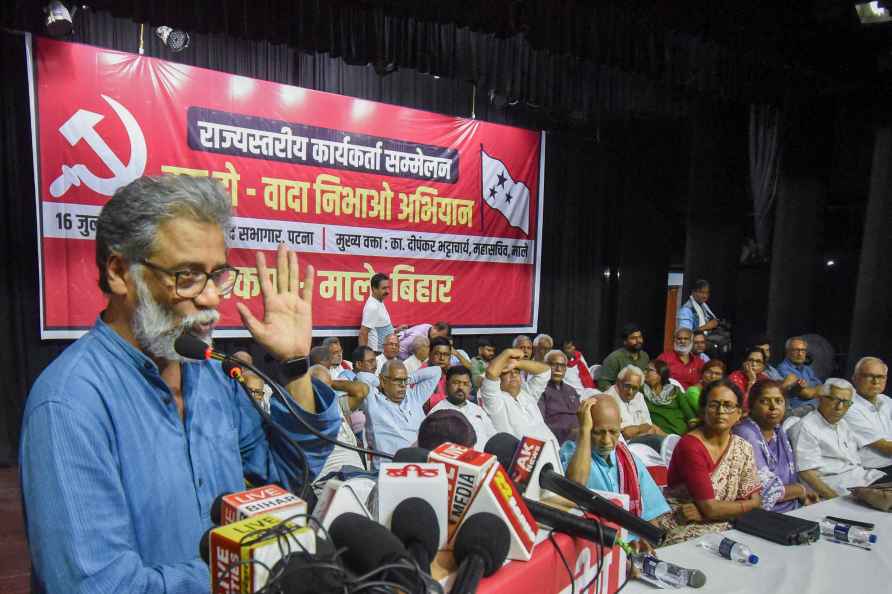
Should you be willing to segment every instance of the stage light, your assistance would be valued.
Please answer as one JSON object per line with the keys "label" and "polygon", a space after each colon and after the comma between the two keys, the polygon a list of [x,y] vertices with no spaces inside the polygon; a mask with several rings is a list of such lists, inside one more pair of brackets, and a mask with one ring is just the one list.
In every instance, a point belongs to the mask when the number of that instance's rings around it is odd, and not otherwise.
{"label": "stage light", "polygon": [[155,29],[156,35],[161,39],[162,43],[166,46],[173,52],[179,52],[187,48],[190,43],[190,35],[184,31],[165,26],[161,26]]}
{"label": "stage light", "polygon": [[48,3],[44,9],[47,15],[46,22],[46,30],[49,35],[55,37],[62,37],[70,34],[73,28],[72,13],[62,2],[56,0]]}
{"label": "stage light", "polygon": [[828,259],[826,262],[826,266],[828,267],[832,267],[835,266],[835,260],[831,259]]}
{"label": "stage light", "polygon": [[862,25],[883,23],[892,20],[892,16],[885,2],[871,1],[873,2],[856,3],[855,8],[857,14]]}

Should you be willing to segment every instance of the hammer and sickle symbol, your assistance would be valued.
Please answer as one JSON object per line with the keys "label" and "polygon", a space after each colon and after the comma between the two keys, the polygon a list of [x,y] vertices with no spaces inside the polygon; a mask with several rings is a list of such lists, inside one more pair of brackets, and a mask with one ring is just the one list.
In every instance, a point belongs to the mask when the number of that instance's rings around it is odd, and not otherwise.
{"label": "hammer and sickle symbol", "polygon": [[125,107],[115,100],[105,95],[101,95],[118,116],[127,131],[131,150],[129,163],[125,166],[94,127],[106,116],[82,109],[78,111],[58,129],[72,147],[83,139],[114,175],[109,178],[98,177],[83,164],[62,165],[62,174],[51,183],[49,190],[52,197],[60,197],[73,186],[80,186],[81,182],[96,193],[111,197],[117,189],[140,177],[146,168],[147,150],[144,136],[137,121]]}

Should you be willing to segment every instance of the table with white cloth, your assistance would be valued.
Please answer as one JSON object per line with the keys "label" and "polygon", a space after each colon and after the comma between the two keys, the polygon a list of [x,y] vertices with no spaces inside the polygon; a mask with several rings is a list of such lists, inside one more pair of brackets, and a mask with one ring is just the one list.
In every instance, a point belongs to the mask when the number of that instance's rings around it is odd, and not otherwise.
{"label": "table with white cloth", "polygon": [[[785,546],[735,530],[724,531],[723,536],[748,545],[759,558],[758,565],[745,566],[723,558],[697,545],[698,539],[659,549],[658,558],[687,568],[700,569],[707,577],[706,585],[698,589],[686,588],[682,590],[700,594],[769,593],[797,593],[807,594],[840,593],[846,594],[881,593],[892,591],[892,513],[883,512],[864,506],[850,497],[841,497],[795,510],[791,515],[815,521],[819,521],[828,515],[875,524],[875,532],[878,540],[869,551],[846,544],[832,542],[823,538],[809,545]],[[622,594],[654,593],[660,590],[640,580],[631,580],[622,590]]]}

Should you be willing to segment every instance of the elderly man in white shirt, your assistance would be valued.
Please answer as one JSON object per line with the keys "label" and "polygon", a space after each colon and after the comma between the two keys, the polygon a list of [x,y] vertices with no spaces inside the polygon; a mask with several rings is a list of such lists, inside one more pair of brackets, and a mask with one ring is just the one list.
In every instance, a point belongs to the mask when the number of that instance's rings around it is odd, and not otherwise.
{"label": "elderly man in white shirt", "polygon": [[423,364],[427,362],[430,351],[430,340],[425,336],[417,336],[413,341],[410,349],[411,355],[403,361],[409,374],[421,368]]}
{"label": "elderly man in white shirt", "polygon": [[868,485],[886,476],[882,471],[863,467],[858,451],[861,444],[844,418],[852,405],[855,391],[852,385],[844,379],[830,378],[820,387],[818,408],[804,416],[801,421],[792,427],[791,436],[801,479],[808,484],[824,499],[846,494],[848,488]]}
{"label": "elderly man in white shirt", "polygon": [[430,410],[429,415],[440,410],[456,410],[466,417],[474,429],[477,437],[475,449],[482,451],[490,438],[497,432],[493,423],[488,414],[479,406],[467,399],[472,388],[471,373],[466,367],[458,365],[450,367],[446,373],[446,398],[438,403]]}
{"label": "elderly man in white shirt", "polygon": [[615,400],[620,410],[621,418],[621,431],[623,436],[629,444],[640,443],[646,445],[659,452],[666,433],[653,424],[644,396],[640,391],[644,381],[644,375],[641,369],[631,364],[623,368],[618,374],[616,383],[608,389],[605,393]]}
{"label": "elderly man in white shirt", "polygon": [[853,375],[853,381],[856,391],[852,405],[845,418],[847,423],[861,445],[859,453],[863,465],[868,468],[878,468],[887,473],[892,472],[892,399],[883,393],[886,386],[888,367],[881,359],[874,357],[864,357],[856,364]]}
{"label": "elderly man in white shirt", "polygon": [[[538,406],[538,402],[551,376],[551,368],[544,363],[523,358],[525,352],[517,348],[508,348],[493,359],[487,368],[478,394],[483,410],[488,413],[497,431],[510,433],[519,439],[525,436],[529,436],[552,441],[557,449],[561,446],[545,422]],[[527,379],[522,381],[521,372],[527,373]]]}

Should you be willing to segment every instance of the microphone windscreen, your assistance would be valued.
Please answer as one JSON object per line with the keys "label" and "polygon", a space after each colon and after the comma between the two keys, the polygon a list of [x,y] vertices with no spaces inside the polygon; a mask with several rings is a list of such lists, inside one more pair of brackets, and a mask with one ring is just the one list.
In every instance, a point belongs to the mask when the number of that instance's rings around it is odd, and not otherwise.
{"label": "microphone windscreen", "polygon": [[430,451],[426,449],[418,447],[407,447],[399,450],[395,453],[392,462],[397,463],[424,463],[428,462],[428,458]]}
{"label": "microphone windscreen", "polygon": [[209,563],[209,539],[212,528],[204,532],[200,540],[199,549],[199,553],[202,560],[207,564]]}
{"label": "microphone windscreen", "polygon": [[213,502],[211,507],[210,514],[212,522],[215,526],[219,526],[221,522],[221,515],[223,499],[225,496],[231,494],[231,492],[224,492],[217,496]]}
{"label": "microphone windscreen", "polygon": [[499,569],[506,560],[510,545],[510,536],[508,528],[498,516],[487,512],[481,512],[471,516],[462,523],[458,530],[453,550],[455,559],[458,564],[471,555],[478,555],[484,562],[484,576],[489,576]]}
{"label": "microphone windscreen", "polygon": [[502,467],[510,472],[512,461],[520,441],[510,433],[501,432],[494,435],[488,440],[483,451],[495,455]]}
{"label": "microphone windscreen", "polygon": [[348,568],[358,574],[364,574],[384,564],[406,555],[405,549],[399,539],[383,526],[357,513],[349,512],[337,517],[332,523],[328,531],[335,546],[346,549],[342,555],[342,559]]}
{"label": "microphone windscreen", "polygon": [[204,360],[208,359],[208,355],[209,345],[200,339],[193,335],[188,333],[184,333],[174,341],[174,349],[177,354],[185,358],[197,360]]}
{"label": "microphone windscreen", "polygon": [[439,525],[436,513],[432,506],[425,500],[417,497],[402,500],[394,509],[391,522],[391,531],[406,545],[411,542],[420,542],[432,560],[436,555],[440,537]]}

